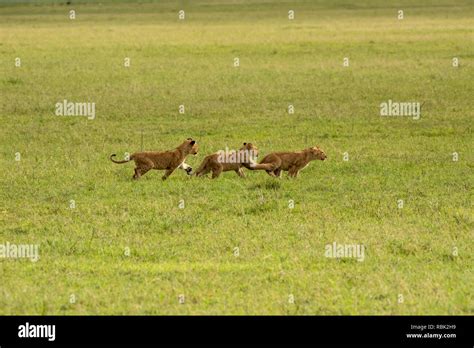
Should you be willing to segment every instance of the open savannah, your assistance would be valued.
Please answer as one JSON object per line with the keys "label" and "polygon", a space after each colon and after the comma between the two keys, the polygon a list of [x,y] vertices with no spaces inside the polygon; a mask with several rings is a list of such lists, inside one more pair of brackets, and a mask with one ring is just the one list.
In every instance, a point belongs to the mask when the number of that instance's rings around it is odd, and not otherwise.
{"label": "open savannah", "polygon": [[[32,2],[0,1],[0,182],[0,245],[40,245],[37,263],[25,258],[0,257],[0,314],[331,314],[473,314],[473,181],[474,9],[470,0],[395,1],[235,1],[172,2],[62,1]],[[313,161],[295,178],[272,178],[264,171],[244,170],[245,179],[226,171],[215,179],[191,176],[178,169],[162,182],[163,171],[150,171],[139,180],[132,180],[134,163],[117,165],[108,160],[111,153],[122,159],[128,152],[173,150],[189,137],[197,141],[199,152],[185,161],[196,170],[205,156],[226,148],[239,149],[245,141],[257,145],[261,158],[275,151],[300,151],[317,145],[328,155],[326,161]],[[380,105],[389,101],[421,103],[421,117],[382,116]],[[94,103],[95,117],[56,115],[55,104],[65,102]],[[364,251],[363,257],[336,257],[337,245],[353,245]]]}

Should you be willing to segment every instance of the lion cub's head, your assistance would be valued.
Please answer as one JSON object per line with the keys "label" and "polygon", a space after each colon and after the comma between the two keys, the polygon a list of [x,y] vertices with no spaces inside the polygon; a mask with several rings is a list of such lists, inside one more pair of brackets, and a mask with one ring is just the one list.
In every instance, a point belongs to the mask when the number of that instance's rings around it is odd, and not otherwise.
{"label": "lion cub's head", "polygon": [[244,142],[242,147],[241,147],[239,151],[247,151],[252,153],[254,157],[258,157],[258,155],[259,151],[257,147],[251,143],[248,143]]}
{"label": "lion cub's head", "polygon": [[316,146],[316,147],[309,148],[308,150],[311,155],[312,159],[314,159],[325,160],[327,157],[323,150]]}
{"label": "lion cub's head", "polygon": [[181,146],[182,147],[184,147],[185,151],[189,154],[195,155],[198,153],[199,147],[195,140],[191,139],[193,138],[189,138],[185,140]]}
{"label": "lion cub's head", "polygon": [[241,152],[244,152],[246,155],[247,156],[244,158],[248,159],[244,162],[255,162],[258,156],[259,152],[258,148],[254,145],[252,143],[248,143],[244,142],[242,147],[238,150]]}

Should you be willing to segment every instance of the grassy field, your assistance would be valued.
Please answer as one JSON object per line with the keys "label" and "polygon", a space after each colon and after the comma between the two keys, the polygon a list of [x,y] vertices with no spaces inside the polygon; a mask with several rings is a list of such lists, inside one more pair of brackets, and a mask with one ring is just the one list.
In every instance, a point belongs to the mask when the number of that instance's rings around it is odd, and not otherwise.
{"label": "grassy field", "polygon": [[[251,1],[247,0],[139,3],[20,3],[0,2],[0,182],[0,243],[39,244],[40,260],[0,259],[0,314],[473,314],[473,182],[474,8],[468,0],[399,1],[389,6],[385,1]],[[216,180],[188,177],[180,170],[163,183],[160,172],[150,172],[139,181],[132,181],[133,164],[115,165],[107,157],[112,153],[172,149],[189,136],[198,140],[200,153],[186,162],[196,168],[205,155],[226,148],[238,148],[243,141],[256,143],[262,155],[279,150],[300,150],[317,144],[328,154],[328,160],[311,163],[296,180],[274,179],[263,172],[248,172],[243,180],[230,171]],[[380,104],[387,100],[424,103],[419,121],[409,117],[380,117]],[[64,101],[96,103],[96,118],[55,116],[55,103]],[[364,245],[365,260],[325,258],[325,246],[331,243]],[[70,9],[76,10],[76,20],[68,19]],[[178,20],[178,10],[185,10],[185,20]],[[288,10],[295,10],[295,20],[288,20]],[[179,105],[185,105],[185,114],[178,113]],[[404,19],[398,19],[398,10],[404,10]],[[130,58],[130,67],[124,67],[124,58]],[[15,67],[15,58],[21,58],[21,67]],[[288,114],[288,105],[294,105],[294,114]],[[460,66],[452,67],[456,56]]]}

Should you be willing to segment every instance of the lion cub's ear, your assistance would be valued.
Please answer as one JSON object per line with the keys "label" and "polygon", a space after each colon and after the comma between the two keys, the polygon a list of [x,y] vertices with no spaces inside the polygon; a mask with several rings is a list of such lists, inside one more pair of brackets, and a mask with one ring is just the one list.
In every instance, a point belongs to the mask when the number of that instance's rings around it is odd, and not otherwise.
{"label": "lion cub's ear", "polygon": [[193,145],[197,142],[193,140],[192,140],[190,143],[190,145]]}
{"label": "lion cub's ear", "polygon": [[247,144],[248,143],[244,142],[243,145],[246,146]]}

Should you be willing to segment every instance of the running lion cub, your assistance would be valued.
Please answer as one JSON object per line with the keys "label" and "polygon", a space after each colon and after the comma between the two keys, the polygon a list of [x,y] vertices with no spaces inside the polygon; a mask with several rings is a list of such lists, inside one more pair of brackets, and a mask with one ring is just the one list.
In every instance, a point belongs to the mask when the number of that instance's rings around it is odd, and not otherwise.
{"label": "running lion cub", "polygon": [[138,179],[147,172],[152,169],[161,170],[166,170],[162,178],[164,180],[173,173],[174,170],[178,168],[183,168],[189,175],[193,169],[185,163],[185,159],[189,154],[196,155],[198,152],[198,146],[195,140],[189,138],[176,148],[177,149],[160,152],[138,152],[131,155],[128,160],[119,161],[112,159],[117,155],[113,153],[110,157],[110,160],[115,163],[120,164],[128,162],[132,160],[135,162],[135,174],[133,175],[133,179]]}
{"label": "running lion cub", "polygon": [[327,157],[323,150],[318,147],[313,147],[297,152],[277,152],[269,154],[263,158],[260,164],[272,164],[272,170],[266,170],[269,175],[275,177],[281,177],[281,171],[288,171],[288,177],[297,177],[300,170],[304,169],[312,160],[325,160]]}
{"label": "running lion cub", "polygon": [[222,151],[206,156],[199,167],[196,171],[195,175],[199,177],[207,174],[212,171],[212,178],[218,178],[222,172],[229,171],[234,171],[241,177],[245,177],[243,170],[244,167],[251,170],[268,170],[272,169],[272,165],[262,165],[255,163],[255,160],[258,155],[258,148],[251,143],[243,143],[243,146],[237,151]]}

